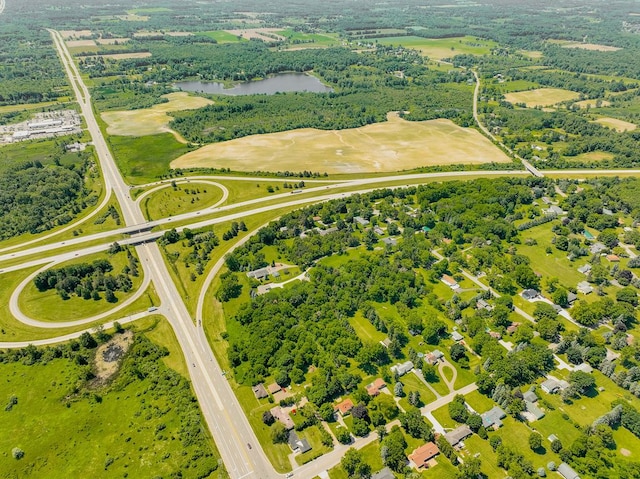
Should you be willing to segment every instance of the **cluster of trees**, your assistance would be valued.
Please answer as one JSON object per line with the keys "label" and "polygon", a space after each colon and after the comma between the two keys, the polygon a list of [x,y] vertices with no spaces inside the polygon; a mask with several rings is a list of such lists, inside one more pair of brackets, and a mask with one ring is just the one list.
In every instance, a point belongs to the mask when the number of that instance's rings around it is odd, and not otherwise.
{"label": "cluster of trees", "polygon": [[[113,270],[112,264],[107,260],[97,260],[92,263],[86,263],[74,264],[60,268],[46,270],[37,274],[33,281],[37,289],[42,292],[52,289],[55,289],[62,299],[67,299],[73,294],[86,300],[91,299],[97,300],[101,298],[100,293],[104,292],[106,300],[110,302],[117,302],[115,291],[129,292],[134,284],[129,276],[131,268],[127,266],[126,270],[116,276],[107,273]],[[127,250],[130,263],[135,267],[136,259]]]}
{"label": "cluster of trees", "polygon": [[0,239],[6,239],[25,233],[36,234],[67,223],[86,206],[84,202],[88,193],[85,187],[84,178],[87,165],[72,169],[56,165],[44,166],[39,162],[30,162],[6,171],[0,174],[0,222],[3,226],[0,230]]}

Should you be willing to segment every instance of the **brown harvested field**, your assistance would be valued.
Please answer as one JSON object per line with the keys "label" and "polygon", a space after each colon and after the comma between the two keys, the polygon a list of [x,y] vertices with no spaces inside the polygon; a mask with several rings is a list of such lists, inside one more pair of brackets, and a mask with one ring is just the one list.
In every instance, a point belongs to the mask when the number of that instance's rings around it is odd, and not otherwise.
{"label": "brown harvested field", "polygon": [[286,38],[274,32],[282,31],[282,29],[274,28],[258,28],[256,29],[243,29],[225,30],[226,32],[236,36],[240,36],[248,40],[253,39],[253,38],[268,42],[272,41],[275,39],[282,41]]}
{"label": "brown harvested field", "polygon": [[126,15],[118,15],[114,17],[116,18],[123,21],[136,21],[145,22],[149,20],[151,18],[148,16],[133,14],[128,14]]}
{"label": "brown harvested field", "polygon": [[588,50],[594,51],[609,52],[621,50],[621,48],[606,45],[586,43],[571,43],[561,46],[564,48],[570,48]]}
{"label": "brown harvested field", "polygon": [[[590,99],[581,101],[575,103],[575,105],[582,109],[589,107],[592,108],[596,108],[597,102],[599,100],[593,99]],[[606,107],[610,106],[610,102],[605,100],[600,100],[600,107]]]}
{"label": "brown harvested field", "polygon": [[172,118],[166,113],[173,111],[188,110],[200,108],[213,103],[209,100],[201,97],[191,96],[185,92],[178,92],[165,95],[169,102],[156,105],[150,108],[127,111],[121,111],[105,112],[101,114],[102,119],[108,124],[107,132],[111,135],[130,136],[139,136],[152,135],[165,132],[172,132],[176,138],[184,142],[174,131],[167,127]]}
{"label": "brown harvested field", "polygon": [[206,146],[182,156],[171,163],[171,168],[198,167],[227,167],[237,171],[298,171],[307,170],[334,173],[388,172],[413,169],[425,166],[453,164],[474,164],[494,162],[511,162],[509,158],[476,130],[457,126],[451,121],[442,119],[417,122],[411,122],[401,119],[395,114],[389,114],[389,121],[348,130],[332,130],[302,129],[270,134],[256,135]]}
{"label": "brown harvested field", "polygon": [[161,31],[140,31],[133,34],[134,38],[154,37],[166,35],[167,36],[178,37],[191,36],[194,34],[190,32],[183,32]]}
{"label": "brown harvested field", "polygon": [[97,38],[96,43],[100,45],[109,45],[120,44],[128,42],[131,39],[127,38],[104,38],[102,39],[98,39]]}
{"label": "brown harvested field", "polygon": [[96,46],[96,42],[93,40],[68,40],[70,41],[66,41],[66,45],[70,48],[80,47],[95,46]]}
{"label": "brown harvested field", "polygon": [[619,132],[629,131],[633,131],[637,128],[636,124],[613,118],[604,117],[596,120],[594,122],[615,130]]}
{"label": "brown harvested field", "polygon": [[112,54],[106,54],[94,56],[90,58],[98,58],[98,57],[106,59],[119,60],[130,59],[151,57],[153,55],[149,52],[136,52],[132,53]]}
{"label": "brown harvested field", "polygon": [[568,90],[553,88],[542,88],[538,89],[509,93],[505,94],[505,100],[513,104],[524,103],[527,107],[550,106],[566,101],[575,99],[579,97],[578,93]]}
{"label": "brown harvested field", "polygon": [[94,34],[91,30],[61,30],[60,33],[64,40],[71,39],[71,38],[78,39],[90,37]]}

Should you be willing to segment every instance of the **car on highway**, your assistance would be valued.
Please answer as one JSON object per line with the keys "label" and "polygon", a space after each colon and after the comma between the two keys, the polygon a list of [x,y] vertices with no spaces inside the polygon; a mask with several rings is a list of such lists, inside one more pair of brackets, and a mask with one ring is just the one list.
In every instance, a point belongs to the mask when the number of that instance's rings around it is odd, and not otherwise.
{"label": "car on highway", "polygon": [[248,448],[251,449],[252,449],[252,447],[250,443],[247,443]]}

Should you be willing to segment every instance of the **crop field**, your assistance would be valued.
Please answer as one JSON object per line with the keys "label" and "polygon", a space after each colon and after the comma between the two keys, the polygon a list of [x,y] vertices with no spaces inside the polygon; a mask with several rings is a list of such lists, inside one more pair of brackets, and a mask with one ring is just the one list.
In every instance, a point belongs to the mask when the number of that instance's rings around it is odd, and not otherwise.
{"label": "crop field", "polygon": [[216,31],[203,32],[199,33],[215,40],[220,44],[227,43],[236,43],[242,41],[247,41],[243,38],[223,30]]}
{"label": "crop field", "polygon": [[153,55],[149,52],[135,52],[131,53],[126,53],[106,54],[102,54],[98,56],[101,58],[115,60],[117,60],[147,58]]}
{"label": "crop field", "polygon": [[313,33],[309,34],[295,31],[291,29],[283,30],[275,32],[277,34],[286,38],[288,42],[292,44],[292,48],[314,48],[331,46],[339,44],[338,38],[329,34],[319,34]]}
{"label": "crop field", "polygon": [[619,132],[629,131],[633,131],[637,128],[636,124],[625,121],[618,119],[607,117],[596,119],[595,122]]}
{"label": "crop field", "polygon": [[402,37],[395,37],[379,38],[378,43],[385,45],[401,45],[405,47],[418,50],[424,55],[430,58],[437,59],[449,58],[456,55],[463,54],[482,55],[489,54],[492,48],[498,45],[495,42],[470,36],[436,39],[432,39],[413,36],[404,36]]}
{"label": "crop field", "polygon": [[213,103],[209,100],[201,97],[191,96],[185,92],[176,92],[164,96],[170,100],[166,103],[155,105],[151,108],[128,111],[115,111],[102,113],[101,117],[108,125],[107,131],[110,135],[129,136],[139,136],[152,135],[170,131],[178,139],[184,141],[168,128],[168,124],[172,119],[166,114],[173,111],[197,109]]}
{"label": "crop field", "polygon": [[509,158],[474,129],[460,127],[448,120],[435,120],[416,122],[405,121],[394,115],[389,115],[389,121],[348,130],[331,130],[303,129],[264,135],[256,135],[206,146],[181,157],[171,163],[171,168],[206,167],[227,167],[237,171],[309,170],[331,173],[385,172],[414,169],[425,166],[449,164],[475,164],[493,162],[510,162]]}
{"label": "crop field", "polygon": [[605,100],[589,99],[585,100],[583,100],[575,103],[575,105],[582,109],[585,108],[593,108],[606,107],[610,106],[610,102]]}
{"label": "crop field", "polygon": [[270,42],[275,40],[280,41],[284,40],[284,37],[277,33],[280,30],[276,28],[259,28],[255,29],[242,29],[226,30],[226,32],[230,34],[235,36],[239,36],[247,40],[258,39],[266,42]]}
{"label": "crop field", "polygon": [[612,46],[598,44],[584,43],[570,43],[563,45],[563,48],[581,49],[585,50],[607,52],[611,52],[621,50],[621,48]]}
{"label": "crop field", "polygon": [[566,101],[572,100],[578,98],[579,94],[573,91],[555,88],[543,88],[517,92],[513,92],[505,94],[505,100],[513,104],[524,103],[526,106],[531,108],[539,106],[551,106]]}

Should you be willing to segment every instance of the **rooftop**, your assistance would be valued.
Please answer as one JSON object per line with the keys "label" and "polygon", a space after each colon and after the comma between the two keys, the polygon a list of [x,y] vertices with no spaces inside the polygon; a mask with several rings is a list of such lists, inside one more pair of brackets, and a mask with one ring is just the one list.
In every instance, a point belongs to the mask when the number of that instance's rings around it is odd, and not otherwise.
{"label": "rooftop", "polygon": [[418,468],[425,466],[429,460],[438,455],[440,451],[436,445],[432,442],[429,442],[414,450],[408,457]]}

